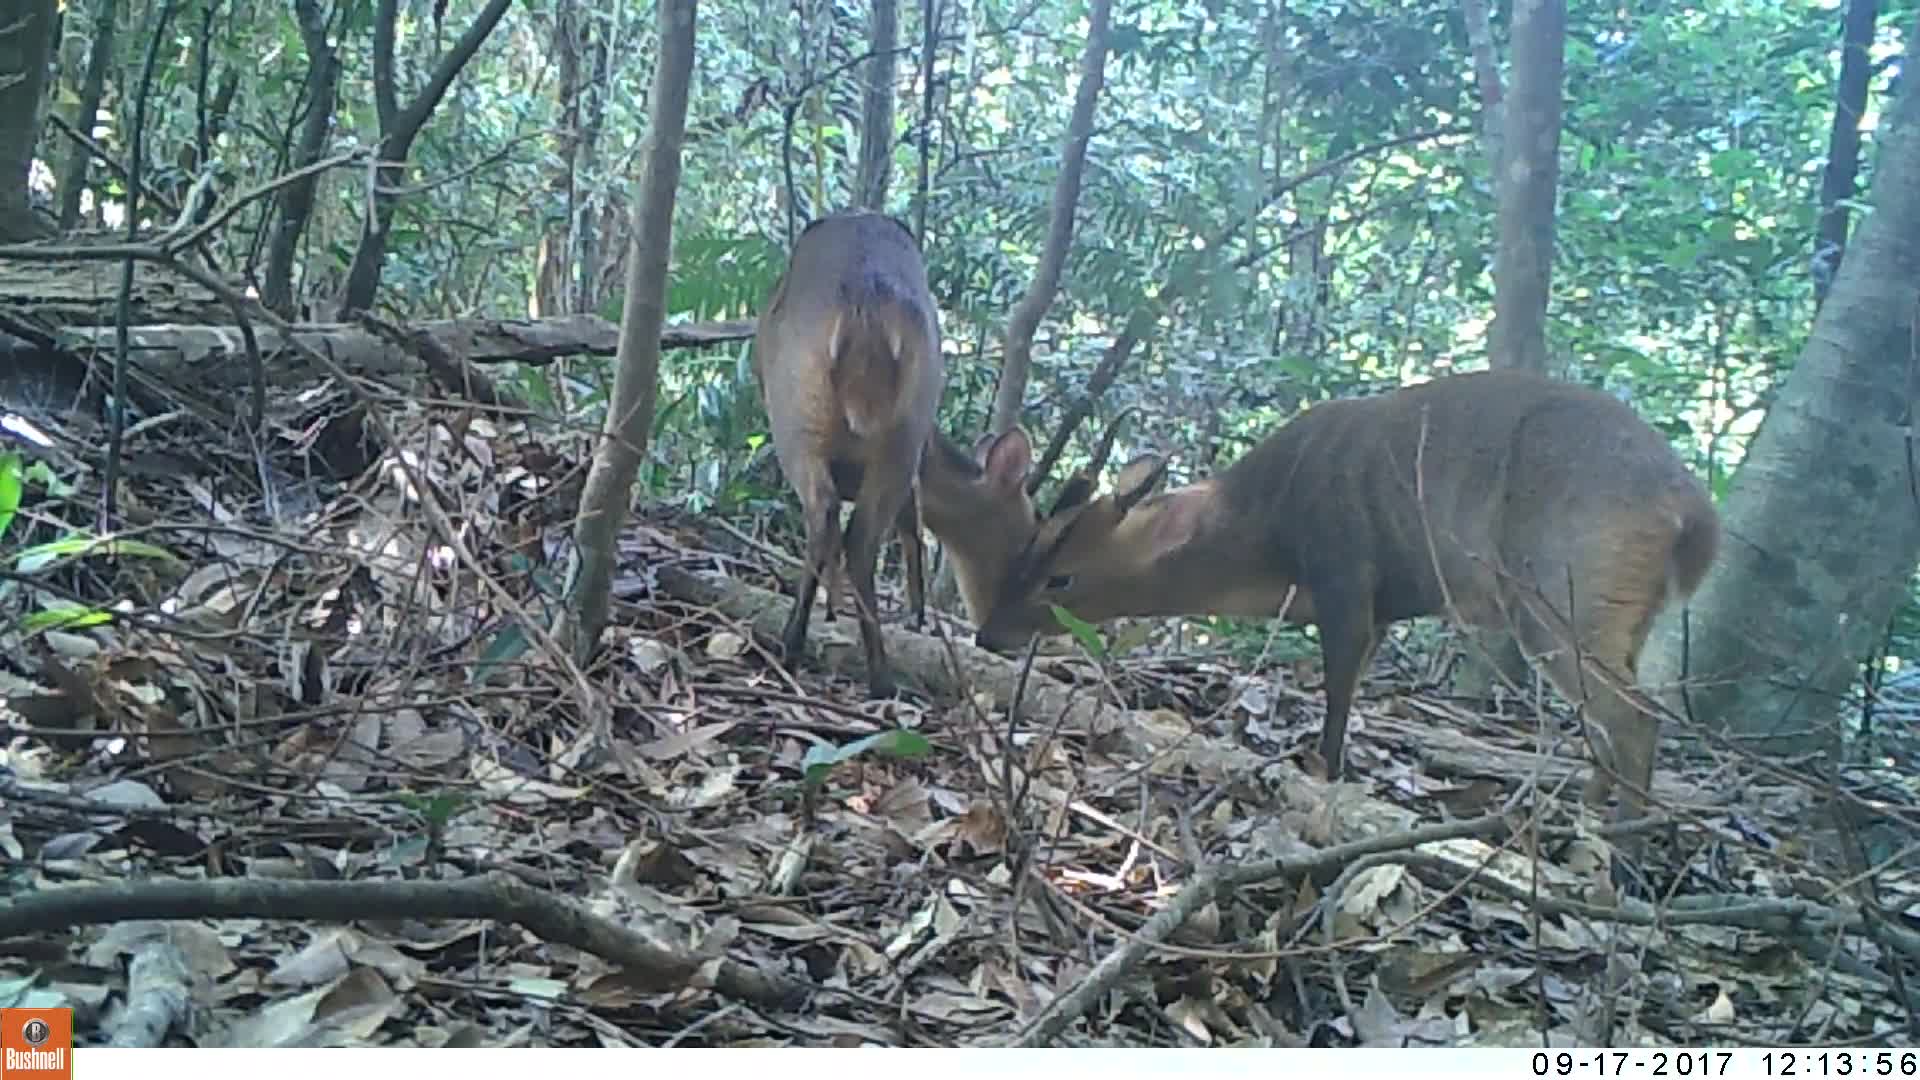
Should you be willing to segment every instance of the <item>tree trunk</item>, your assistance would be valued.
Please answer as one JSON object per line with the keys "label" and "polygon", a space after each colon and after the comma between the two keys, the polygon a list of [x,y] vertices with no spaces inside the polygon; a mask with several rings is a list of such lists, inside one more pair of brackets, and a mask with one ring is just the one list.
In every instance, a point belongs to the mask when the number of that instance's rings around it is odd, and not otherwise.
{"label": "tree trunk", "polygon": [[1493,45],[1487,0],[1463,0],[1462,8],[1473,64],[1474,75],[1482,110],[1483,148],[1490,166],[1490,179],[1497,178],[1502,155],[1504,96]]}
{"label": "tree trunk", "polygon": [[[299,170],[318,161],[325,152],[331,128],[341,66],[330,40],[327,20],[317,0],[294,0],[293,8],[310,66],[305,83],[306,114],[291,161],[292,169]],[[262,305],[290,319],[295,311],[292,278],[300,239],[310,218],[320,176],[319,172],[298,177],[279,192],[268,249],[267,265],[262,287]]]}
{"label": "tree trunk", "polygon": [[1849,0],[1844,20],[1841,62],[1826,166],[1823,171],[1820,197],[1821,213],[1811,267],[1817,304],[1824,304],[1844,252],[1849,226],[1849,209],[1844,203],[1854,197],[1861,142],[1859,124],[1865,106],[1872,70],[1871,48],[1875,33],[1878,11],[1877,0]]}
{"label": "tree trunk", "polygon": [[654,412],[669,259],[695,39],[696,0],[658,0],[659,54],[650,95],[649,137],[628,264],[628,277],[616,374],[603,432],[584,486],[575,532],[580,561],[571,592],[572,647],[583,666],[592,654],[606,622],[617,552],[616,537],[628,514],[638,464],[647,446]]}
{"label": "tree trunk", "polygon": [[1098,98],[1103,85],[1107,47],[1110,0],[1092,0],[1089,13],[1090,25],[1081,60],[1079,84],[1062,154],[1062,166],[1053,191],[1046,242],[1033,279],[1010,317],[1006,335],[1005,356],[992,412],[991,431],[1005,433],[1019,423],[1030,373],[1032,340],[1058,288],[1059,278],[1071,246],[1073,225]]}
{"label": "tree trunk", "polygon": [[1137,347],[1156,326],[1160,315],[1175,298],[1176,289],[1170,288],[1162,293],[1159,304],[1137,307],[1118,336],[1110,343],[1087,381],[1083,391],[1065,410],[1059,424],[1033,469],[1027,483],[1028,495],[1037,495],[1061,459],[1074,432],[1091,415],[1096,404],[1117,379]]}
{"label": "tree trunk", "polygon": [[858,206],[884,213],[894,144],[894,87],[898,30],[896,0],[873,0],[870,23],[869,49],[872,55],[868,62],[860,136],[859,158],[854,193]]}
{"label": "tree trunk", "polygon": [[[910,207],[914,234],[923,247],[927,244],[927,218],[931,180],[932,134],[935,120],[937,43],[941,11],[940,0],[921,0],[922,36],[919,60],[920,108],[916,126],[916,179]],[[939,557],[933,581],[928,591],[929,603],[939,609],[953,611],[963,606],[952,561]]]}
{"label": "tree trunk", "polygon": [[[98,120],[99,107],[104,96],[107,69],[113,55],[119,0],[97,0],[93,14],[93,38],[74,119],[74,129],[91,136]],[[59,182],[60,196],[59,227],[62,232],[74,230],[78,226],[92,156],[87,147],[77,142],[70,149]]]}
{"label": "tree trunk", "polygon": [[[598,180],[600,136],[604,128],[606,106],[612,92],[608,41],[618,33],[594,20],[586,25],[583,44],[587,72],[581,86],[580,136],[575,145],[572,165],[573,201],[570,205],[569,247],[572,257],[570,269],[573,279],[569,302],[574,313],[595,312],[608,290],[602,286],[603,232],[600,222],[608,192]],[[592,184],[582,188],[582,177]]]}
{"label": "tree trunk", "polygon": [[28,182],[41,127],[40,105],[45,91],[57,14],[55,0],[14,0],[0,16],[0,243],[22,242],[52,235],[52,224],[34,213],[29,196]]}
{"label": "tree trunk", "polygon": [[[1553,261],[1566,16],[1564,0],[1515,0],[1513,8],[1511,93],[1502,98],[1484,0],[1465,0],[1471,46],[1497,200],[1497,244],[1495,256],[1495,312],[1489,332],[1489,366],[1527,369],[1545,373],[1554,369],[1544,332]],[[1467,699],[1488,700],[1499,681],[1521,688],[1529,684],[1529,668],[1515,638],[1505,631],[1465,629],[1461,634],[1470,646],[1454,678],[1454,692]]]}
{"label": "tree trunk", "polygon": [[1514,0],[1512,36],[1512,85],[1501,120],[1499,173],[1496,178],[1498,235],[1495,263],[1495,313],[1489,333],[1490,363],[1495,366],[1527,369],[1545,373],[1553,371],[1545,335],[1546,313],[1551,284],[1563,84],[1566,8],[1564,0]]}
{"label": "tree trunk", "polygon": [[397,74],[394,68],[395,39],[399,0],[379,0],[374,21],[373,82],[381,132],[380,156],[384,164],[376,168],[372,204],[362,222],[361,237],[351,261],[338,308],[342,314],[370,310],[378,290],[395,203],[413,142],[454,81],[514,1],[491,0],[451,49],[442,58],[419,95],[403,109],[397,103]]}
{"label": "tree trunk", "polygon": [[[1920,555],[1920,521],[1914,487],[1920,452],[1911,441],[1916,305],[1920,303],[1920,79],[1908,78],[1878,130],[1879,157],[1872,185],[1874,207],[1864,215],[1806,345],[1757,432],[1722,508],[1728,542],[1683,619],[1669,617],[1659,623],[1641,670],[1655,686],[1686,676],[1691,715],[1706,726],[1757,738],[1751,749],[1787,753],[1835,748],[1835,713],[1899,603]],[[1909,44],[1906,65],[1920,61],[1920,45]]]}
{"label": "tree trunk", "polygon": [[572,273],[572,223],[578,192],[574,162],[580,135],[580,107],[583,76],[580,55],[581,35],[577,0],[556,0],[550,41],[557,77],[553,92],[559,115],[553,129],[553,164],[548,177],[549,192],[560,204],[563,216],[545,221],[535,258],[534,293],[529,311],[536,317],[548,317],[571,313],[569,283]]}
{"label": "tree trunk", "polygon": [[922,7],[923,30],[920,60],[920,77],[922,96],[917,135],[917,177],[911,210],[916,238],[924,245],[926,241],[926,218],[930,186],[931,150],[935,97],[935,64],[937,57],[937,35],[941,9],[939,0],[923,0]]}

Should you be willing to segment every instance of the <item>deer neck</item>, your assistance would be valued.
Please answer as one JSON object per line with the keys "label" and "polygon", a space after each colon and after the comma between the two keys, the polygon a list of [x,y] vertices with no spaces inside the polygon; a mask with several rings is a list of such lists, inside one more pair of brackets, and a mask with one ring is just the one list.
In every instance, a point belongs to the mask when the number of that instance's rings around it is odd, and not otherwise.
{"label": "deer neck", "polygon": [[[1140,565],[1135,603],[1142,615],[1205,614],[1262,617],[1279,613],[1293,581],[1273,564],[1273,554],[1257,524],[1231,512],[1215,478],[1166,493],[1138,507],[1121,526],[1115,542],[1153,554]],[[1296,596],[1288,610],[1302,612],[1301,597]]]}

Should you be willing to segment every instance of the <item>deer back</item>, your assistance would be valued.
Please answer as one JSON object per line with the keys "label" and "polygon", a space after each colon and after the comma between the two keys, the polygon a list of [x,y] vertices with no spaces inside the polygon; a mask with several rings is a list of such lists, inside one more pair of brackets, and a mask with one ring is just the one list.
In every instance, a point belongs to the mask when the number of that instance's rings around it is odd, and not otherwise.
{"label": "deer back", "polygon": [[1697,583],[1713,550],[1679,552],[1670,568],[1658,542],[1713,516],[1704,492],[1660,435],[1610,394],[1518,371],[1449,376],[1377,396],[1315,404],[1213,478],[1158,494],[1166,463],[1152,455],[1131,463],[1108,494],[1059,507],[1038,525],[1033,542],[1011,569],[981,628],[981,642],[997,647],[1016,645],[1031,634],[1060,632],[1048,605],[1059,604],[1089,622],[1130,615],[1213,614],[1273,615],[1284,605],[1294,621],[1315,621],[1315,589],[1338,586],[1343,596],[1365,595],[1380,622],[1451,610],[1472,623],[1494,618],[1504,586],[1531,567],[1591,565],[1590,553],[1626,545],[1661,563],[1644,569],[1683,593]]}
{"label": "deer back", "polygon": [[904,225],[882,214],[858,212],[829,216],[811,223],[796,241],[787,268],[763,309],[756,333],[752,364],[764,390],[775,446],[784,455],[805,445],[833,460],[858,458],[863,441],[913,431],[915,449],[932,425],[945,377],[937,313],[920,250]]}

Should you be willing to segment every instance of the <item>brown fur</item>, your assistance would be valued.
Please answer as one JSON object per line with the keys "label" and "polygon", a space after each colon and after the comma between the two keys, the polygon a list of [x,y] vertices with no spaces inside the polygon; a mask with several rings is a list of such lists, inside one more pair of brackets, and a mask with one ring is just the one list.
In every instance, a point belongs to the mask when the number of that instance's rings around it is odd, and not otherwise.
{"label": "brown fur", "polygon": [[[914,625],[924,623],[924,560],[913,488],[945,381],[937,312],[918,247],[904,225],[877,213],[849,213],[816,220],[797,239],[788,266],[760,316],[752,362],[769,414],[771,440],[783,474],[801,498],[809,546],[792,612],[783,633],[783,651],[791,664],[804,644],[818,580],[838,569],[842,553],[854,595],[873,697],[891,696],[895,685],[879,630],[874,578],[881,539],[890,526],[901,537]],[[842,537],[839,518],[843,498],[856,504]]]}
{"label": "brown fur", "polygon": [[[1024,545],[1038,527],[1037,512],[1024,487],[1032,465],[1032,443],[1020,428],[999,436],[981,436],[971,454],[937,429],[931,435],[922,457],[917,496],[922,524],[940,538],[955,567],[955,575],[968,615],[977,624],[986,617]],[[859,467],[851,466],[843,472],[852,487],[858,488]]]}
{"label": "brown fur", "polygon": [[1040,526],[1026,555],[1009,573],[977,635],[981,645],[1010,650],[1037,633],[1061,633],[1049,603],[1096,623],[1121,616],[1193,614],[1274,615],[1286,601],[1289,620],[1318,625],[1326,673],[1327,708],[1321,750],[1331,777],[1343,775],[1346,717],[1382,630],[1397,620],[1452,611],[1472,626],[1511,626],[1550,682],[1593,717],[1597,767],[1585,791],[1589,803],[1603,803],[1619,776],[1623,811],[1638,815],[1652,776],[1659,720],[1637,703],[1636,662],[1657,611],[1693,592],[1715,557],[1721,528],[1709,497],[1662,437],[1621,402],[1599,391],[1520,372],[1491,372],[1447,377],[1379,396],[1317,404],[1219,474],[1188,487],[1148,497],[1165,475],[1165,463],[1151,457],[1130,464],[1111,495],[1057,508]]}
{"label": "brown fur", "polygon": [[1024,486],[1032,464],[1031,442],[1019,428],[998,436],[982,436],[971,455],[936,431],[924,457],[920,479],[921,508],[925,526],[942,540],[947,557],[953,561],[956,579],[970,619],[977,625],[988,616],[991,604],[1005,586],[1005,578],[1038,524],[1036,512]]}

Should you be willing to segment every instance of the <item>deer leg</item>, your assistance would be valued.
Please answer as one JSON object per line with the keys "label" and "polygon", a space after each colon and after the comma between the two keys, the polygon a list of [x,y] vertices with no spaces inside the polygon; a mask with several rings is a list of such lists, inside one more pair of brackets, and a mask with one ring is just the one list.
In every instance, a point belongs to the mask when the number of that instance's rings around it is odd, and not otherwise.
{"label": "deer leg", "polygon": [[1605,590],[1597,576],[1588,576],[1588,596],[1574,596],[1575,617],[1565,621],[1557,612],[1541,613],[1537,596],[1516,605],[1517,634],[1529,657],[1568,702],[1585,710],[1594,763],[1582,797],[1590,807],[1602,807],[1620,784],[1619,820],[1641,816],[1651,789],[1660,722],[1657,711],[1637,686],[1637,660],[1659,599],[1656,594],[1620,600],[1620,592]]}
{"label": "deer leg", "polygon": [[876,698],[892,697],[896,687],[880,630],[875,582],[876,565],[881,541],[901,516],[903,501],[911,494],[911,473],[900,469],[897,476],[884,467],[869,467],[864,471],[863,484],[846,532],[846,566],[851,581],[867,664],[870,696]]}
{"label": "deer leg", "polygon": [[824,467],[801,467],[795,469],[794,484],[801,498],[807,538],[807,556],[798,582],[794,602],[782,634],[783,658],[790,668],[796,665],[803,649],[816,592],[823,576],[830,575],[836,565],[841,545],[839,521],[840,500],[830,475]]}
{"label": "deer leg", "polygon": [[[1638,652],[1651,622],[1652,607],[1644,603],[1620,603],[1598,593],[1588,603],[1578,605],[1571,635],[1557,615],[1547,621],[1524,611],[1516,620],[1520,639],[1530,658],[1566,700],[1584,710],[1592,768],[1583,793],[1583,801],[1598,813],[1618,783],[1620,800],[1612,819],[1618,823],[1641,816],[1651,792],[1660,721],[1651,701],[1636,686]],[[1644,852],[1643,837],[1631,836],[1618,840],[1610,872],[1616,885],[1629,891],[1639,891],[1638,875],[1630,867]]]}
{"label": "deer leg", "polygon": [[829,622],[837,619],[837,601],[845,595],[847,588],[847,582],[844,567],[839,561],[829,563],[826,571],[822,590],[824,594],[825,616]]}
{"label": "deer leg", "polygon": [[908,603],[914,629],[923,630],[925,623],[925,549],[921,533],[916,494],[910,486],[896,521],[895,530],[900,540],[908,595]]}
{"label": "deer leg", "polygon": [[1327,780],[1336,781],[1345,776],[1344,745],[1350,711],[1361,681],[1378,641],[1378,631],[1374,624],[1371,593],[1364,589],[1343,587],[1312,586],[1324,668],[1326,710],[1321,739],[1321,755],[1325,763]]}

